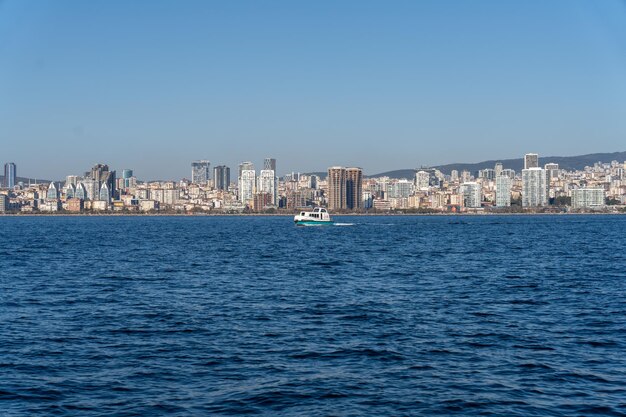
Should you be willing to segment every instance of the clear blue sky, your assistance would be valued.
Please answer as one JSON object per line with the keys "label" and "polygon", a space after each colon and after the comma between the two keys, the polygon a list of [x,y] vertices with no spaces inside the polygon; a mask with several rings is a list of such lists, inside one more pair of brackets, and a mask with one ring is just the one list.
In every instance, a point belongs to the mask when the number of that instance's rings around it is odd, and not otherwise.
{"label": "clear blue sky", "polygon": [[626,3],[617,0],[485,1],[366,1],[136,1],[0,0],[0,161],[16,161],[19,175],[55,179],[82,173],[99,161],[118,169],[133,168],[140,179],[188,177],[191,159],[209,159],[213,165],[225,163],[235,171],[237,163],[249,159],[259,166],[265,156],[277,157],[279,172],[324,170],[330,165],[358,165],[370,174],[387,170],[451,162],[476,162],[487,159],[517,157],[528,151],[547,156],[626,150]]}

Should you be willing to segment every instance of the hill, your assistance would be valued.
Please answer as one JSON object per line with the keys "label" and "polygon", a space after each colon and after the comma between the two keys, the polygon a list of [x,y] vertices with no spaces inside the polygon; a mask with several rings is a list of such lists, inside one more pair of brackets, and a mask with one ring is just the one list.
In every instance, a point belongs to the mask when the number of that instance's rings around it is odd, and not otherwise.
{"label": "hill", "polygon": [[[20,182],[22,182],[28,186],[29,182],[33,184],[37,183],[38,184],[43,183],[47,184],[50,183],[50,180],[42,179],[34,179],[22,177],[16,177],[16,184]],[[0,186],[3,184],[4,180],[4,176],[0,174]]]}
{"label": "hill", "polygon": [[[558,163],[561,169],[572,170],[580,170],[587,166],[591,166],[597,162],[602,162],[607,163],[616,160],[622,162],[626,161],[626,152],[616,152],[612,153],[598,153],[575,156],[564,157],[560,156],[540,157],[539,160],[540,167],[547,163]],[[473,174],[480,169],[493,168],[497,162],[501,162],[504,168],[512,169],[519,173],[523,168],[523,157],[516,159],[490,160],[477,163],[457,163],[435,166],[434,167],[446,174],[450,174],[451,170],[456,170],[460,172],[464,170],[470,171]],[[369,177],[376,177],[387,176],[391,178],[413,178],[416,169],[400,169],[367,176]]]}

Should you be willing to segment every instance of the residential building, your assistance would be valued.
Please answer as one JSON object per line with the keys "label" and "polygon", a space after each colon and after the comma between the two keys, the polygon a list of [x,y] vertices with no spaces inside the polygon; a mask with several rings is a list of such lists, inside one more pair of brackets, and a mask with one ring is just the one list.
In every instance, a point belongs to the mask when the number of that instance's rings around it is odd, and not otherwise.
{"label": "residential building", "polygon": [[538,207],[547,205],[548,191],[546,173],[544,169],[536,167],[522,170],[522,207]]}
{"label": "residential building", "polygon": [[256,174],[254,166],[251,162],[244,162],[239,165],[239,173],[238,184],[239,200],[244,204],[252,204],[253,196],[255,192]]}
{"label": "residential building", "polygon": [[122,172],[122,176],[124,188],[129,188],[132,186],[133,170],[129,169],[124,169]]}
{"label": "residential building", "polygon": [[17,175],[16,170],[16,164],[12,162],[4,164],[4,179],[3,186],[6,188],[13,188],[16,184]]}
{"label": "residential building", "polygon": [[224,165],[214,167],[213,173],[214,185],[215,189],[220,190],[228,191],[230,186],[230,168]]}
{"label": "residential building", "polygon": [[71,212],[81,212],[84,208],[84,201],[78,198],[71,198],[67,200],[67,210]]}
{"label": "residential building", "polygon": [[529,153],[525,155],[524,160],[524,169],[537,168],[539,167],[539,159],[538,154],[534,153]]}
{"label": "residential building", "polygon": [[548,185],[552,181],[550,180],[558,178],[559,174],[559,164],[555,163],[548,163],[544,165],[544,169],[546,170],[547,181]]}
{"label": "residential building", "polygon": [[504,168],[503,169],[503,165],[501,162],[497,162],[495,165],[494,169],[496,178],[497,177],[500,176]]}
{"label": "residential building", "polygon": [[463,197],[463,205],[468,208],[480,208],[482,205],[482,189],[480,184],[475,182],[467,182],[460,185],[460,191]]}
{"label": "residential building", "polygon": [[210,178],[210,162],[206,160],[201,160],[197,161],[193,161],[191,164],[192,173],[191,178],[192,183],[197,184],[202,184],[206,185]]}
{"label": "residential building", "polygon": [[48,187],[46,195],[46,199],[49,200],[57,200],[59,197],[58,189],[54,183],[55,182],[51,182]]}
{"label": "residential building", "polygon": [[346,168],[346,208],[354,210],[362,208],[362,184],[363,176],[362,169],[354,167],[352,168]]}
{"label": "residential building", "polygon": [[346,168],[336,166],[328,168],[328,174],[327,178],[328,188],[328,194],[327,198],[328,204],[328,208],[331,210],[343,209],[347,207],[346,198]]}
{"label": "residential building", "polygon": [[263,198],[263,206],[270,205],[276,205],[277,199],[277,179],[275,175],[275,171],[271,169],[264,169],[260,171],[258,179],[258,183],[257,192],[265,194],[270,196],[269,203]]}
{"label": "residential building", "polygon": [[5,213],[10,210],[10,201],[9,197],[5,194],[0,194],[0,213]]}
{"label": "residential building", "polygon": [[496,191],[495,195],[496,203],[496,207],[509,207],[511,204],[511,194],[512,180],[507,176],[501,175],[496,177]]}
{"label": "residential building", "polygon": [[572,198],[571,203],[572,208],[576,209],[583,208],[603,208],[605,205],[605,190],[599,187],[589,188],[585,187],[572,190],[571,195]]}
{"label": "residential building", "polygon": [[416,173],[415,184],[417,189],[420,190],[428,190],[430,182],[430,174],[425,171],[421,170],[417,172]]}

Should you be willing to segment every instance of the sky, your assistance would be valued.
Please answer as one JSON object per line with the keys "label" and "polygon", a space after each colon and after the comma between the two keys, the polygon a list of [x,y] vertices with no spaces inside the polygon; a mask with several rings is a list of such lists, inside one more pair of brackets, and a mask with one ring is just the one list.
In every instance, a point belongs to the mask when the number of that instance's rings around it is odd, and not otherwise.
{"label": "sky", "polygon": [[52,179],[83,173],[96,163],[106,163],[114,169],[132,168],[139,179],[177,179],[190,176],[190,162],[199,158],[230,166],[233,173],[241,161],[253,161],[259,170],[265,157],[277,158],[278,173],[321,171],[332,165],[361,166],[367,174],[446,163],[515,158],[529,152],[557,156],[626,150],[626,2],[617,0],[454,1],[450,0],[232,1],[0,0],[0,162],[15,161],[19,176]]}

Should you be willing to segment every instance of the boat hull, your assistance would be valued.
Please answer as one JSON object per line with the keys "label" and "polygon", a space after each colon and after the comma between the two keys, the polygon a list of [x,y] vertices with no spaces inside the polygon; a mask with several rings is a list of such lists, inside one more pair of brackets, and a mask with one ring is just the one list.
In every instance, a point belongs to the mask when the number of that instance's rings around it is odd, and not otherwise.
{"label": "boat hull", "polygon": [[296,226],[322,226],[333,225],[333,221],[312,220],[295,220],[294,222]]}

